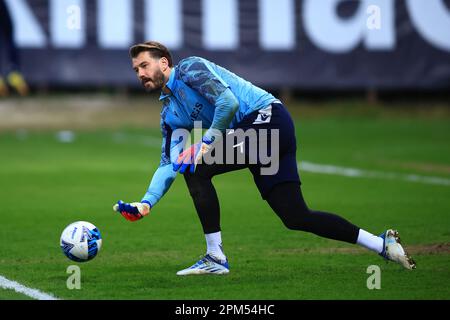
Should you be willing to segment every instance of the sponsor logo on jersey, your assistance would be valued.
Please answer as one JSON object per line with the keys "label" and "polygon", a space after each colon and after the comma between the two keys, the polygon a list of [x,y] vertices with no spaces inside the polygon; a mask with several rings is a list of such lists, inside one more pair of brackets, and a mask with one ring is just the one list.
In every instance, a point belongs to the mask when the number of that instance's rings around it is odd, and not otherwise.
{"label": "sponsor logo on jersey", "polygon": [[263,109],[259,110],[258,116],[257,117],[253,123],[254,124],[259,124],[270,123],[271,119],[272,111],[272,107],[271,105]]}

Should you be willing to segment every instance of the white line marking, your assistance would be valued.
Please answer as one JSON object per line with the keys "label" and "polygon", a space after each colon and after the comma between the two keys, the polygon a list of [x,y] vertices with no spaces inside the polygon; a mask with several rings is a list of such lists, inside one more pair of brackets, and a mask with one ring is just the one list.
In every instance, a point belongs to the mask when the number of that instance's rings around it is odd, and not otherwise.
{"label": "white line marking", "polygon": [[21,293],[32,298],[40,300],[59,300],[53,296],[49,294],[44,293],[36,289],[29,288],[17,282],[9,280],[6,278],[2,276],[0,276],[0,288],[11,289],[15,290],[16,292]]}
{"label": "white line marking", "polygon": [[398,180],[410,182],[450,186],[450,179],[438,177],[418,175],[416,174],[404,174],[388,172],[366,170],[354,168],[343,167],[326,164],[319,164],[303,161],[298,163],[300,170],[315,173],[337,175],[356,178],[370,178],[379,179]]}
{"label": "white line marking", "polygon": [[[393,180],[398,180],[403,181],[437,185],[450,186],[450,179],[446,178],[430,176],[426,176],[415,174],[405,174],[389,172],[367,170],[347,167],[343,167],[327,164],[319,164],[306,161],[297,162],[299,169],[303,171],[308,172],[323,174],[337,175],[355,178],[367,178]],[[161,139],[152,136],[136,135],[118,132],[113,135],[113,141],[116,143],[133,143],[155,147],[161,147]]]}

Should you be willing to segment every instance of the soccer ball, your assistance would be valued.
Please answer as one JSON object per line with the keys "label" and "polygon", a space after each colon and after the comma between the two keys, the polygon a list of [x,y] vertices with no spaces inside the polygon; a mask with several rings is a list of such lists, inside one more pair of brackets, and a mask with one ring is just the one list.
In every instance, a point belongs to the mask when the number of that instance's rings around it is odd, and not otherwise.
{"label": "soccer ball", "polygon": [[102,242],[102,238],[100,233],[96,226],[86,221],[77,221],[67,226],[61,234],[60,243],[61,248],[64,254],[70,259],[77,262],[85,262],[93,259],[97,255],[101,248]]}

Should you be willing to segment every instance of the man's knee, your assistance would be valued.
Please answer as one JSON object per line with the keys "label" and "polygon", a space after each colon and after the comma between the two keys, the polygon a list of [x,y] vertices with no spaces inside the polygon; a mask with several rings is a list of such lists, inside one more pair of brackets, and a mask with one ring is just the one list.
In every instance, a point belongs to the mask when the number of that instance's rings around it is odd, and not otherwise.
{"label": "man's knee", "polygon": [[298,211],[292,212],[289,214],[278,214],[281,219],[285,227],[291,230],[297,230],[304,231],[308,232],[310,223],[309,220],[309,215],[312,213],[307,210],[307,211],[300,210]]}
{"label": "man's knee", "polygon": [[287,229],[294,230],[308,231],[311,217],[311,212],[304,200],[298,183],[285,183],[276,186],[269,195],[267,201],[274,211],[282,221]]}

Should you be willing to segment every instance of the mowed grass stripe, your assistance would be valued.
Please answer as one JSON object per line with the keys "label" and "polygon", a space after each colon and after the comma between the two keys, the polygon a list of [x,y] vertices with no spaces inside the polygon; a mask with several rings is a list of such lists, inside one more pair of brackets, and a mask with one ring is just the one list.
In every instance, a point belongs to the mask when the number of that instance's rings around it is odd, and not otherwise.
{"label": "mowed grass stripe", "polygon": [[[197,277],[180,279],[175,272],[190,265],[205,251],[205,240],[191,199],[183,179],[178,177],[169,191],[148,217],[136,223],[129,223],[111,209],[116,200],[135,201],[142,196],[159,161],[160,147],[144,145],[131,139],[118,143],[112,140],[113,130],[99,130],[95,132],[77,132],[77,139],[71,144],[57,143],[53,132],[31,133],[28,140],[19,141],[13,136],[0,136],[0,169],[1,208],[0,221],[0,274],[65,299],[446,299],[450,296],[450,254],[440,251],[426,251],[432,246],[450,243],[448,189],[442,186],[381,179],[350,179],[344,176],[319,174],[300,170],[305,198],[311,208],[337,213],[371,232],[378,233],[390,227],[398,228],[407,248],[418,249],[413,256],[419,265],[417,270],[408,272],[392,262],[387,264],[377,255],[347,244],[320,238],[310,234],[287,230],[258,193],[248,170],[217,176],[214,181],[220,201],[224,248],[230,260],[231,274],[226,277]],[[395,164],[380,165],[378,159],[391,158],[398,162],[414,161],[447,165],[450,151],[442,146],[448,130],[442,122],[417,120],[409,126],[382,121],[364,122],[345,120],[315,119],[302,121],[299,127],[299,158],[315,163],[329,163],[347,167],[403,174],[410,172],[421,174],[420,170],[401,171]],[[97,258],[81,265],[81,290],[68,290],[66,268],[73,263],[65,258],[59,247],[59,237],[66,224],[79,220],[87,220],[98,226],[104,238],[104,245]],[[367,290],[367,267],[371,265],[379,265],[382,273],[381,290]],[[138,136],[152,135],[152,130],[137,129],[123,132]],[[398,134],[387,148],[383,147],[393,134]],[[48,173],[53,166],[59,169]],[[361,136],[354,132],[367,132]],[[432,138],[446,133],[439,139]]]}

